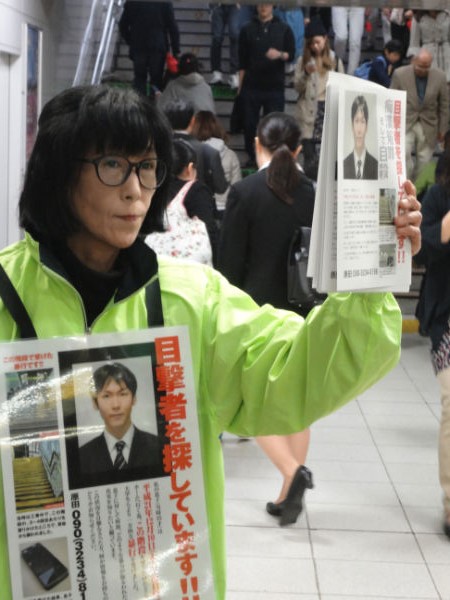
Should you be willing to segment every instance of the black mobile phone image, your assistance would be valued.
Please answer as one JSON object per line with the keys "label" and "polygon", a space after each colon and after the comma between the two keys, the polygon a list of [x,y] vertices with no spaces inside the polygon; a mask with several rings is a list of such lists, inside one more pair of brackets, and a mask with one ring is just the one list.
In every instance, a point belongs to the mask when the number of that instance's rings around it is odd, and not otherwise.
{"label": "black mobile phone image", "polygon": [[68,576],[68,569],[45,547],[41,543],[36,543],[23,549],[21,553],[24,560],[45,589],[48,590],[52,588]]}

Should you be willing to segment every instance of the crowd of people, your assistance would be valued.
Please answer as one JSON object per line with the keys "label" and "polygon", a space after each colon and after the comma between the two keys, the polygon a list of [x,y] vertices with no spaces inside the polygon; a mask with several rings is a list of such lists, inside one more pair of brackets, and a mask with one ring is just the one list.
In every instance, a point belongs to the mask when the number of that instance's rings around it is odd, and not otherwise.
{"label": "crowd of people", "polygon": [[[231,282],[245,291],[259,304],[269,303],[280,308],[293,308],[286,305],[284,263],[292,227],[311,223],[314,203],[314,182],[317,178],[319,155],[325,109],[325,92],[329,73],[333,71],[364,77],[381,85],[407,91],[405,147],[408,179],[419,181],[421,198],[428,194],[444,198],[440,218],[444,214],[448,192],[447,145],[436,170],[435,156],[449,135],[450,35],[450,12],[446,10],[368,9],[357,7],[288,8],[269,3],[250,5],[212,3],[210,7],[211,25],[210,80],[200,74],[201,67],[192,54],[179,56],[179,74],[157,97],[156,101],[169,117],[176,137],[180,128],[173,125],[171,105],[183,94],[189,101],[192,121],[186,129],[199,157],[199,141],[219,151],[227,189],[218,190],[210,186],[208,229],[212,248],[213,263]],[[266,506],[269,513],[281,517],[282,522],[296,519],[301,510],[299,498],[312,483],[312,476],[304,465],[309,443],[309,430],[305,429],[288,436],[256,436],[260,446],[282,473],[283,482],[279,497]],[[363,142],[369,116],[364,96],[358,96],[352,106],[353,152],[344,159],[344,177],[359,179],[377,179],[377,159],[368,152]],[[236,155],[227,145],[227,136],[215,112],[213,96],[203,90],[227,83],[236,93],[235,108],[239,106],[247,162],[240,165]],[[443,488],[446,496],[446,532],[450,533],[450,474],[446,454],[441,450]],[[432,334],[434,356],[446,354],[448,334],[440,319]],[[365,65],[366,75],[361,75],[361,49],[375,51],[380,28],[383,40],[382,51]],[[292,117],[286,114],[285,89],[291,76],[291,84],[298,95]],[[444,233],[438,241],[427,235],[431,262],[441,256]],[[198,90],[191,84],[186,94],[186,55],[192,65]],[[297,491],[297,504],[282,516],[294,481]],[[225,33],[229,38],[229,67],[227,76],[222,54]],[[448,384],[441,373],[443,404],[448,405]],[[240,167],[258,171],[240,181]],[[211,233],[211,205],[215,212],[217,232]],[[186,209],[191,216],[202,218],[202,210],[191,211],[187,202]],[[443,440],[449,425],[443,411]],[[208,173],[197,168],[197,177],[201,181]],[[431,297],[430,287],[438,284],[428,282],[426,296]],[[450,314],[450,302],[446,301],[445,318]],[[442,185],[438,194],[432,185]],[[430,320],[429,305],[424,315]]]}
{"label": "crowd of people", "polygon": [[[448,143],[437,167],[433,156],[439,153],[441,143],[449,138],[450,12],[446,10],[366,9],[359,7],[288,8],[269,3],[250,5],[212,3],[210,7],[212,37],[210,59],[211,79],[207,82],[193,53],[180,55],[178,75],[157,97],[156,101],[169,118],[176,138],[182,129],[197,152],[196,177],[210,188],[207,212],[198,201],[195,210],[186,202],[188,216],[204,219],[210,238],[214,266],[222,271],[232,283],[243,289],[259,304],[269,303],[280,308],[288,308],[284,292],[286,285],[284,264],[292,227],[311,223],[314,203],[314,182],[317,178],[320,147],[325,109],[325,93],[329,73],[333,71],[364,77],[381,85],[407,91],[406,126],[406,158],[408,179],[419,181],[421,198],[437,194],[433,185],[440,182],[441,197],[446,199]],[[282,472],[283,484],[278,500],[267,504],[267,511],[280,517],[294,478],[303,493],[312,483],[311,474],[301,478],[297,469],[304,468],[309,442],[309,430],[305,429],[289,438],[270,436],[257,438],[261,447]],[[363,142],[369,117],[367,104],[363,96],[357,96],[352,105],[353,152],[344,159],[344,177],[359,179],[377,179],[377,159],[368,152]],[[227,143],[227,136],[215,112],[213,96],[208,88],[227,83],[237,94],[236,104],[241,112],[244,146],[248,159],[243,166]],[[214,162],[223,166],[215,171],[226,184],[219,189],[207,181],[212,171],[201,166],[205,143],[221,154]],[[441,449],[443,486],[446,496],[446,528],[450,528],[449,462]],[[182,126],[173,122],[173,105],[186,98],[191,122]],[[441,353],[448,335],[440,320],[432,331],[433,353]],[[383,37],[382,51],[365,64],[366,75],[361,75],[361,48],[374,52],[379,29]],[[292,73],[292,87],[298,94],[292,118],[286,114],[285,88]],[[221,51],[226,33],[229,38],[229,69],[227,78]],[[173,34],[173,19],[168,19],[167,31],[175,54],[179,49],[179,38]],[[240,166],[259,171],[241,181]],[[430,307],[426,307],[424,329],[429,329]],[[161,3],[160,12],[170,14],[169,3]],[[190,81],[186,83],[186,63],[191,66]],[[443,382],[443,403],[448,394],[448,384]],[[135,87],[142,90],[141,79],[136,74]],[[443,242],[432,239],[427,234],[431,247]],[[430,279],[423,296],[430,298]],[[172,184],[173,196],[181,188]],[[445,310],[446,319],[450,311],[449,301]],[[429,261],[437,259],[435,248]],[[125,11],[123,19],[130,20]]]}

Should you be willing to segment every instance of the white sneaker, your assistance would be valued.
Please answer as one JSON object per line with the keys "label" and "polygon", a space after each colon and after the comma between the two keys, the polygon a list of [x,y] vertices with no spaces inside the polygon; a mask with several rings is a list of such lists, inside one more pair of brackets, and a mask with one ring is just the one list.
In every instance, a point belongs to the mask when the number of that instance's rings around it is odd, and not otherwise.
{"label": "white sneaker", "polygon": [[212,76],[209,83],[212,85],[220,83],[222,83],[223,79],[223,76],[221,72],[219,71],[213,71]]}
{"label": "white sneaker", "polygon": [[238,89],[239,85],[239,77],[237,73],[233,74],[231,74],[228,79],[229,87],[230,85],[231,89]]}

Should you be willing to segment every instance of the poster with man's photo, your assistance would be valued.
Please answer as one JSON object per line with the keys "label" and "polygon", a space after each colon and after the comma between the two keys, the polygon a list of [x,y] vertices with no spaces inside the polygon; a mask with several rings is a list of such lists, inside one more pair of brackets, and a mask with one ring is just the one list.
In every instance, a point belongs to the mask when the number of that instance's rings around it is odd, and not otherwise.
{"label": "poster with man's photo", "polygon": [[321,292],[366,290],[403,292],[408,290],[411,282],[411,254],[409,241],[397,239],[394,220],[406,175],[405,162],[405,135],[406,95],[403,91],[387,89],[375,83],[340,73],[330,72],[326,90],[325,113],[310,251],[312,258],[308,264],[308,276],[312,277],[314,286]]}
{"label": "poster with man's photo", "polygon": [[196,590],[202,599],[214,599],[198,430],[196,402],[187,328],[177,327],[90,336],[14,342],[0,346],[0,440],[10,566],[14,600],[29,598],[43,600],[108,599],[139,600],[143,599],[179,600],[182,590]]}
{"label": "poster with man's photo", "polygon": [[339,91],[339,109],[337,149],[338,163],[337,194],[337,226],[339,234],[337,240],[337,289],[346,290],[376,288],[404,290],[409,288],[411,264],[408,260],[403,241],[397,240],[394,223],[396,204],[402,193],[401,187],[406,178],[404,138],[406,109],[404,93],[387,89],[375,84],[358,80],[358,86],[344,86]]}

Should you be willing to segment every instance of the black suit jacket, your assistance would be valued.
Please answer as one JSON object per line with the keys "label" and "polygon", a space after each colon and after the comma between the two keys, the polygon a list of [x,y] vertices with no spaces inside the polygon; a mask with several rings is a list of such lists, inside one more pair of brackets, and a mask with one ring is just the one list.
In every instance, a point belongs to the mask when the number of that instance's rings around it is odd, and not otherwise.
{"label": "black suit jacket", "polygon": [[189,134],[181,132],[174,132],[174,139],[181,139],[187,141],[195,150],[197,157],[197,179],[206,184],[212,193],[224,193],[227,189],[229,185],[225,176],[221,160],[220,153],[214,148],[208,144],[197,139]]}
{"label": "black suit jacket", "polygon": [[[164,475],[162,460],[162,452],[161,443],[157,435],[142,431],[135,427],[134,435],[132,441],[129,458],[127,465],[122,469],[122,473],[127,470],[143,469],[148,477],[158,477]],[[113,465],[104,434],[100,435],[79,448],[80,468],[81,473],[89,475],[113,471]]]}
{"label": "black suit jacket", "polygon": [[231,186],[221,228],[218,258],[218,269],[235,285],[250,294],[258,304],[270,303],[278,308],[297,310],[287,300],[287,266],[289,247],[292,236],[298,225],[311,226],[314,207],[314,191],[311,181],[304,176],[292,194],[294,203],[290,205],[279,199],[266,184],[266,168],[247,177]]}
{"label": "black suit jacket", "polygon": [[160,49],[164,53],[168,51],[168,38],[170,38],[172,52],[176,55],[180,54],[179,31],[173,7],[171,2],[144,2],[133,0],[128,0],[125,4],[123,12],[119,22],[119,29],[122,36],[130,48],[131,57],[135,51]]}
{"label": "black suit jacket", "polygon": [[[366,149],[366,155],[362,174],[361,179],[374,180],[378,179],[378,162]],[[356,174],[354,162],[353,151],[344,159],[343,163],[344,179],[356,179]]]}

